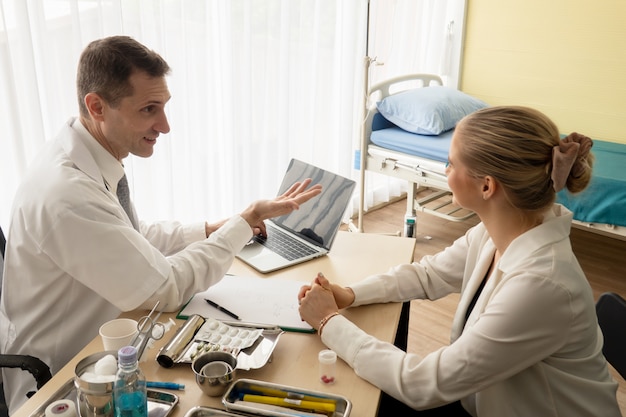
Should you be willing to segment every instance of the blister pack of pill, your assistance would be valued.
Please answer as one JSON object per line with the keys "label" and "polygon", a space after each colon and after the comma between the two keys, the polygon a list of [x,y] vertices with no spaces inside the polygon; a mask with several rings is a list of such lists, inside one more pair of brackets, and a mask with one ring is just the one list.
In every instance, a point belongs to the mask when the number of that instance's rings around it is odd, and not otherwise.
{"label": "blister pack of pill", "polygon": [[207,318],[206,321],[195,334],[194,339],[185,353],[186,359],[192,360],[197,356],[202,353],[210,351],[224,351],[236,354],[243,349],[252,346],[258,338],[262,335],[263,329],[256,329],[229,325],[212,318]]}

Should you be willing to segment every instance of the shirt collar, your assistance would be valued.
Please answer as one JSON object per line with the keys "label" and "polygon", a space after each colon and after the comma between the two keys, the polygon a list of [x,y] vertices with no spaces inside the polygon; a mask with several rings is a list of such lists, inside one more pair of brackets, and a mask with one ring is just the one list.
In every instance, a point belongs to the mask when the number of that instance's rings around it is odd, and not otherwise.
{"label": "shirt collar", "polygon": [[117,185],[119,181],[125,174],[123,165],[104,148],[91,134],[82,123],[78,117],[71,126],[81,139],[89,151],[101,172],[105,185],[111,192],[115,194],[117,190]]}
{"label": "shirt collar", "polygon": [[534,251],[556,243],[569,237],[573,213],[563,206],[559,204],[555,204],[544,215],[543,223],[524,233],[513,240],[503,255],[499,263],[499,267],[504,271],[516,268],[519,263],[523,262],[534,255],[529,249],[530,247]]}

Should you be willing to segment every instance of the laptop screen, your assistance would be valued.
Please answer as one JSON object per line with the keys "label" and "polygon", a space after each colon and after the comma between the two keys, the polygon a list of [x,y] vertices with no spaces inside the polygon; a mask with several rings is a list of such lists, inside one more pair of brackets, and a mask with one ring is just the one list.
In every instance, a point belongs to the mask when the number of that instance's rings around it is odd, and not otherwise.
{"label": "laptop screen", "polygon": [[295,159],[291,159],[286,173],[277,195],[284,193],[294,182],[301,181],[307,178],[312,178],[312,184],[322,184],[322,193],[318,196],[301,205],[299,210],[294,210],[289,214],[271,219],[276,223],[305,239],[329,250],[336,234],[354,190],[356,183],[352,180]]}

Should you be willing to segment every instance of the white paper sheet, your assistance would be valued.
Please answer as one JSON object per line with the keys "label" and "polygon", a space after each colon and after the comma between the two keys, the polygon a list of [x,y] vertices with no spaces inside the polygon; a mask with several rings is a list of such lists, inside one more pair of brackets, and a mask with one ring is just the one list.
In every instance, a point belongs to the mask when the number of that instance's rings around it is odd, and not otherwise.
{"label": "white paper sheet", "polygon": [[297,294],[302,286],[309,282],[227,275],[220,282],[203,292],[196,294],[192,299],[179,313],[179,318],[185,318],[196,313],[203,317],[210,317],[218,320],[233,321],[231,317],[208,304],[205,300],[208,299],[237,315],[241,321],[266,325],[276,325],[287,331],[296,331],[313,332],[313,328],[299,317]]}

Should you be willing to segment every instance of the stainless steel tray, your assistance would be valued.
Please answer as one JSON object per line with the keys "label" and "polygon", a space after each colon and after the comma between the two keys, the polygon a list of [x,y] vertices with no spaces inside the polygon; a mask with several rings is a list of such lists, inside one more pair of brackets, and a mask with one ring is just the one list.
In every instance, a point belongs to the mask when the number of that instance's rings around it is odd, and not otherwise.
{"label": "stainless steel tray", "polygon": [[351,401],[340,395],[271,383],[263,381],[248,379],[237,379],[223,396],[222,402],[227,409],[238,413],[259,415],[273,417],[291,417],[295,415],[309,415],[303,410],[299,411],[295,409],[270,405],[252,403],[245,401],[240,401],[244,394],[258,394],[262,396],[288,398],[289,402],[293,403],[301,400],[303,405],[305,401],[329,403],[334,404],[334,411],[309,410],[309,413],[325,414],[331,417],[348,417],[352,407]]}
{"label": "stainless steel tray", "polygon": [[[174,407],[178,404],[179,399],[177,395],[164,391],[148,389],[148,413],[149,417],[165,417],[169,415]],[[77,402],[77,393],[73,378],[65,383],[43,404],[30,415],[30,417],[45,417],[45,410],[51,403],[63,399],[73,400],[76,405],[78,411],[79,408]]]}
{"label": "stainless steel tray", "polygon": [[200,406],[197,406],[190,409],[185,415],[185,417],[212,417],[216,416],[221,417],[241,417],[242,415],[238,413],[237,414],[222,410],[213,408]]}
{"label": "stainless steel tray", "polygon": [[[162,347],[157,356],[157,362],[162,366],[167,368],[179,363],[192,363],[192,354],[197,351],[198,346],[204,342],[196,340],[195,335],[205,322],[204,318],[198,315],[194,315],[189,317],[172,338],[166,345]],[[236,354],[237,358],[237,369],[247,370],[260,368],[270,361],[274,349],[284,331],[277,326],[264,326],[253,323],[239,322],[223,322],[229,325],[252,329],[261,329],[262,333],[252,346],[241,350]]]}

